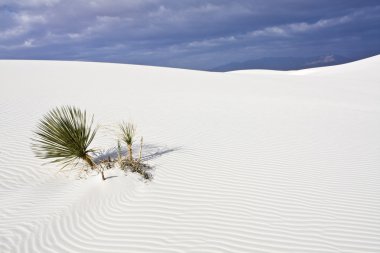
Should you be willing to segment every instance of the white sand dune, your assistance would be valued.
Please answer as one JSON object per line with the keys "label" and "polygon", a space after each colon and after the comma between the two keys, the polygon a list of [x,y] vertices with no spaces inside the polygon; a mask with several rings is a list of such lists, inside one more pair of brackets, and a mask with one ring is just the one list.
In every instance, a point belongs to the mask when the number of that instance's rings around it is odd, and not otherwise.
{"label": "white sand dune", "polygon": [[[361,61],[339,66],[287,72],[261,71],[240,71],[228,73],[216,73],[116,64],[42,61],[0,61],[0,252],[223,252],[380,252],[380,55]],[[41,166],[44,161],[35,158],[30,148],[32,133],[39,119],[53,107],[68,104],[80,107],[95,115],[95,120],[102,128],[94,143],[94,147],[113,147],[116,141],[111,126],[123,120],[133,119],[148,146],[144,154],[155,168],[153,182],[143,182],[137,175],[108,171],[106,176],[115,176],[103,182],[99,175],[83,180],[57,172],[59,168],[53,164]]]}

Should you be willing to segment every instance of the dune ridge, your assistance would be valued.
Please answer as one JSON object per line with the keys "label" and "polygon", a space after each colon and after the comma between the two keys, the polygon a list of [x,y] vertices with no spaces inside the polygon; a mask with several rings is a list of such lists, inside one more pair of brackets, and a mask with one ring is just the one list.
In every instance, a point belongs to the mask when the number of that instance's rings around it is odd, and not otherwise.
{"label": "dune ridge", "polygon": [[[0,113],[0,252],[240,252],[380,252],[380,236],[380,117],[380,55],[365,60],[339,66],[287,72],[255,71],[216,73],[116,64],[71,62],[29,61],[0,61],[1,76]],[[84,180],[77,180],[74,175],[59,173],[56,165],[42,165],[43,161],[34,157],[30,147],[32,131],[43,114],[53,107],[66,104],[75,105],[95,114],[95,120],[101,127],[100,134],[94,139],[94,147],[110,148],[117,143],[112,126],[123,120],[131,119],[138,125],[138,133],[144,136],[146,147],[144,154],[154,168],[152,182],[144,182],[135,174],[126,175],[115,170],[107,171],[105,176],[115,176],[102,183],[100,176],[91,176]]]}

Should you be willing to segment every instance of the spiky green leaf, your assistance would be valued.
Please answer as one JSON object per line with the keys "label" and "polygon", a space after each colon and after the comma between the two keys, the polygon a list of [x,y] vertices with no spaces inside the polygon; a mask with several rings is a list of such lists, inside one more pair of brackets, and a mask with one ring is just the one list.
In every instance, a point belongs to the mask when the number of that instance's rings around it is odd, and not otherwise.
{"label": "spiky green leaf", "polygon": [[32,148],[36,156],[43,159],[50,159],[52,163],[61,163],[65,165],[71,164],[77,160],[81,159],[88,163],[91,167],[91,161],[89,161],[89,153],[93,151],[89,147],[95,136],[97,129],[92,127],[93,123],[93,116],[88,120],[86,112],[71,106],[61,106],[53,109],[44,116],[42,120],[38,123],[34,138],[32,138],[33,143]]}

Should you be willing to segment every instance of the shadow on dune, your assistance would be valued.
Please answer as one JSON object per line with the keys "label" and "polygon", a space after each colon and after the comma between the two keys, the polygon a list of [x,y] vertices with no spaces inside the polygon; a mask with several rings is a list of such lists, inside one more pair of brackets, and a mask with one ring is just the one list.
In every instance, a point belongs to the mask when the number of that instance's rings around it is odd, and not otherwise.
{"label": "shadow on dune", "polygon": [[[149,144],[145,144],[147,145],[143,145],[142,153],[142,157],[141,160],[144,161],[148,161],[162,156],[169,153],[177,151],[181,149],[181,147],[177,147],[171,148],[168,147]],[[95,163],[97,163],[103,160],[109,159],[114,160],[118,158],[118,151],[116,147],[106,150],[98,151],[93,153],[93,159]],[[134,157],[138,157],[139,147],[135,146],[133,150],[133,153]],[[121,151],[121,156],[126,156],[128,153],[127,149],[124,146]]]}
{"label": "shadow on dune", "polygon": [[[177,151],[181,149],[181,147],[177,147],[171,148],[153,145],[145,145],[147,146],[143,146],[143,150],[142,160],[145,161],[153,160],[154,159],[162,156],[169,153]],[[145,150],[147,151],[144,152],[144,149]]]}
{"label": "shadow on dune", "polygon": [[[141,160],[141,167],[144,171],[149,173],[149,178],[144,178],[150,180],[153,178],[150,172],[156,168],[148,163],[147,162],[155,159],[164,155],[177,151],[181,149],[181,147],[176,147],[172,148],[150,144],[145,144],[147,145],[143,145]],[[114,147],[110,149],[98,151],[93,153],[93,161],[97,164],[103,163],[104,161],[108,161],[109,166],[105,169],[111,169],[117,163],[119,154],[118,149]],[[133,152],[134,158],[138,157],[140,148],[138,145],[133,147]],[[121,150],[121,155],[124,157],[128,155],[128,152],[125,146]],[[105,179],[110,179],[118,176],[110,176]]]}

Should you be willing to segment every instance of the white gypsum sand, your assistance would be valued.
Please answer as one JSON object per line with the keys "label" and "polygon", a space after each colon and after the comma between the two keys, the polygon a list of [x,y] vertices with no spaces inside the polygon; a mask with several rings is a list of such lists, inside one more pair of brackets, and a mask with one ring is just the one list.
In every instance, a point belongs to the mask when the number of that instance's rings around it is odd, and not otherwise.
{"label": "white gypsum sand", "polygon": [[[0,61],[0,252],[199,252],[380,252],[380,55],[345,65],[298,71],[239,71],[228,73],[213,73],[165,68],[99,63],[41,61]],[[74,105],[94,115],[101,128],[91,147],[108,148],[118,145],[112,128],[123,120],[133,120],[147,145],[142,154],[155,169],[152,182],[143,182],[137,174],[126,175],[115,170],[106,172],[106,177],[115,176],[103,182],[99,175],[82,180],[75,179],[75,174],[56,173],[60,167],[55,164],[42,165],[45,161],[35,158],[30,148],[32,133],[41,117],[51,109],[61,105]]]}

